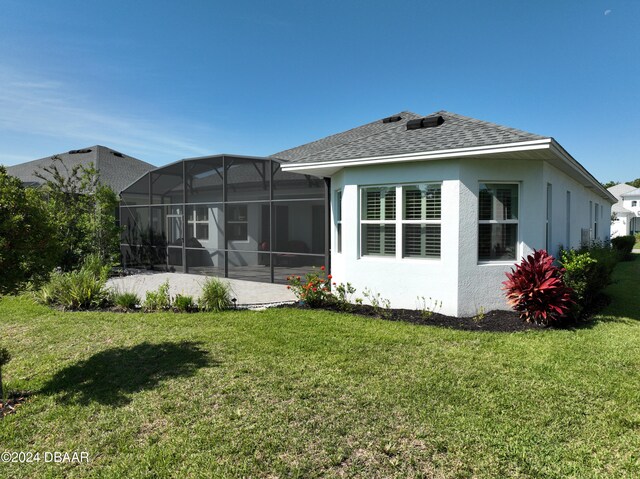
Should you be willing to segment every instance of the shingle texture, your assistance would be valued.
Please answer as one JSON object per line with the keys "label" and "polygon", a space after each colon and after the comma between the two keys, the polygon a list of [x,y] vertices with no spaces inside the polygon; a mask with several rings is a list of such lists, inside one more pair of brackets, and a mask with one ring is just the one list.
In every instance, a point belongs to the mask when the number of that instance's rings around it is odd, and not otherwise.
{"label": "shingle texture", "polygon": [[618,184],[613,186],[609,188],[608,187],[608,191],[620,200],[622,196],[623,195],[628,193],[636,189],[632,186],[628,184],[624,183],[620,183]]}
{"label": "shingle texture", "polygon": [[633,197],[640,196],[640,188],[636,188],[632,190],[624,193],[621,195],[626,198],[627,197]]}
{"label": "shingle texture", "polygon": [[63,153],[13,166],[7,167],[7,173],[21,179],[23,183],[30,185],[37,185],[42,183],[41,179],[36,177],[34,173],[43,167],[51,165],[53,156],[58,156],[69,169],[78,164],[88,166],[91,162],[99,171],[100,182],[109,186],[117,193],[125,188],[145,173],[155,168],[155,166],[127,155],[122,154],[103,146],[98,145],[78,150],[83,153]]}
{"label": "shingle texture", "polygon": [[536,140],[548,138],[543,136],[471,118],[445,111],[438,111],[426,116],[441,115],[445,121],[440,127],[406,130],[407,121],[425,116],[410,112],[401,112],[396,115],[403,117],[399,122],[384,123],[380,120],[297,147],[274,154],[272,157],[295,163],[313,163],[389,155],[405,154],[462,148],[494,145]]}
{"label": "shingle texture", "polygon": [[636,189],[632,186],[625,183],[621,183],[608,188],[608,191],[618,199],[618,202],[612,205],[612,213],[622,214],[623,213],[627,214],[632,214],[632,212],[623,206],[623,201],[622,197],[633,193]]}

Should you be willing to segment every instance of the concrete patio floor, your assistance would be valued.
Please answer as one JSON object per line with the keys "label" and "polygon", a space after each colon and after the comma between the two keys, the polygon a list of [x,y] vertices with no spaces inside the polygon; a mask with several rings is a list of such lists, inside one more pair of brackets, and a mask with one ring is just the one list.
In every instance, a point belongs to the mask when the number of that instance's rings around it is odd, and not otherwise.
{"label": "concrete patio floor", "polygon": [[[179,294],[192,296],[196,301],[201,294],[202,284],[207,280],[205,276],[189,274],[175,273],[143,272],[143,273],[109,279],[107,283],[108,287],[120,292],[132,292],[138,295],[143,301],[147,291],[156,290],[164,281],[169,281],[171,297]],[[218,278],[230,286],[232,298],[237,298],[237,307],[262,307],[270,305],[293,302],[297,299],[285,285],[224,278]]]}

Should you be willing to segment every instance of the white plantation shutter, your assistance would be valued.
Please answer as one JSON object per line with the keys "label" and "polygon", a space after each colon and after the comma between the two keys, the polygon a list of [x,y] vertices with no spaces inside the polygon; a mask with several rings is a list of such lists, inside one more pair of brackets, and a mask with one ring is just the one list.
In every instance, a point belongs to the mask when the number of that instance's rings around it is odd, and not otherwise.
{"label": "white plantation shutter", "polygon": [[[362,188],[361,193],[361,255],[395,256],[401,252],[395,248],[400,241],[402,257],[413,258],[439,258],[441,253],[441,183],[436,183],[388,187],[378,187]],[[399,213],[396,197],[401,202]]]}
{"label": "white plantation shutter", "polygon": [[374,188],[366,188],[362,190],[362,246],[361,250],[363,255],[374,255],[395,256],[396,232],[395,224],[396,210],[395,187],[376,187]]}
{"label": "white plantation shutter", "polygon": [[440,257],[441,249],[441,225],[425,225],[405,224],[403,232],[404,248],[404,257]]}
{"label": "white plantation shutter", "polygon": [[404,208],[403,223],[403,257],[439,258],[441,251],[441,184],[426,184],[425,185],[407,186],[403,187]]}

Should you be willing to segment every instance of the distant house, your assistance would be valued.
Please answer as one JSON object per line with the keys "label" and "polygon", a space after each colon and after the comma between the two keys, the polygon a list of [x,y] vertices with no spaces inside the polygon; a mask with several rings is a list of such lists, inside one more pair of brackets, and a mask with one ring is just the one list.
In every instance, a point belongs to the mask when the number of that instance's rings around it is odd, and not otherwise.
{"label": "distant house", "polygon": [[390,300],[393,308],[416,308],[422,296],[442,303],[441,313],[461,316],[474,315],[481,309],[507,309],[501,287],[506,271],[532,250],[545,248],[557,256],[560,246],[573,247],[592,240],[604,240],[610,236],[610,211],[617,199],[551,137],[546,137],[440,110],[426,117],[407,111],[264,158],[224,155],[186,160],[149,172],[122,192],[123,256],[126,263],[186,272],[283,283],[287,275],[302,275],[313,266],[325,265],[337,283],[351,283],[361,294],[366,288]]}
{"label": "distant house", "polygon": [[640,189],[624,183],[622,183],[607,189],[611,194],[615,196],[618,201],[612,207],[612,212],[611,237],[630,235],[640,232]]}
{"label": "distant house", "polygon": [[51,166],[53,156],[58,156],[69,170],[77,164],[88,166],[92,163],[99,172],[100,181],[111,188],[117,193],[141,176],[156,167],[152,165],[104,146],[97,145],[91,147],[75,150],[12,166],[7,167],[8,174],[20,178],[25,185],[34,186],[40,185],[43,181],[35,175],[36,170],[43,173],[42,167]]}

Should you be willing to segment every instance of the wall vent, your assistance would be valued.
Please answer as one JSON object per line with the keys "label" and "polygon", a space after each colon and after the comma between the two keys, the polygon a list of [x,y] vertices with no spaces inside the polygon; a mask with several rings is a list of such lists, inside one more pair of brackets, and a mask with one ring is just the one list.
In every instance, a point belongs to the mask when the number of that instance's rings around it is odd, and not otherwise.
{"label": "wall vent", "polygon": [[388,123],[397,122],[401,120],[403,118],[400,116],[389,116],[391,117],[384,118],[382,121],[382,123]]}
{"label": "wall vent", "polygon": [[436,127],[442,125],[445,121],[441,114],[436,116],[431,116],[418,119],[410,120],[407,124],[407,130],[411,130]]}

